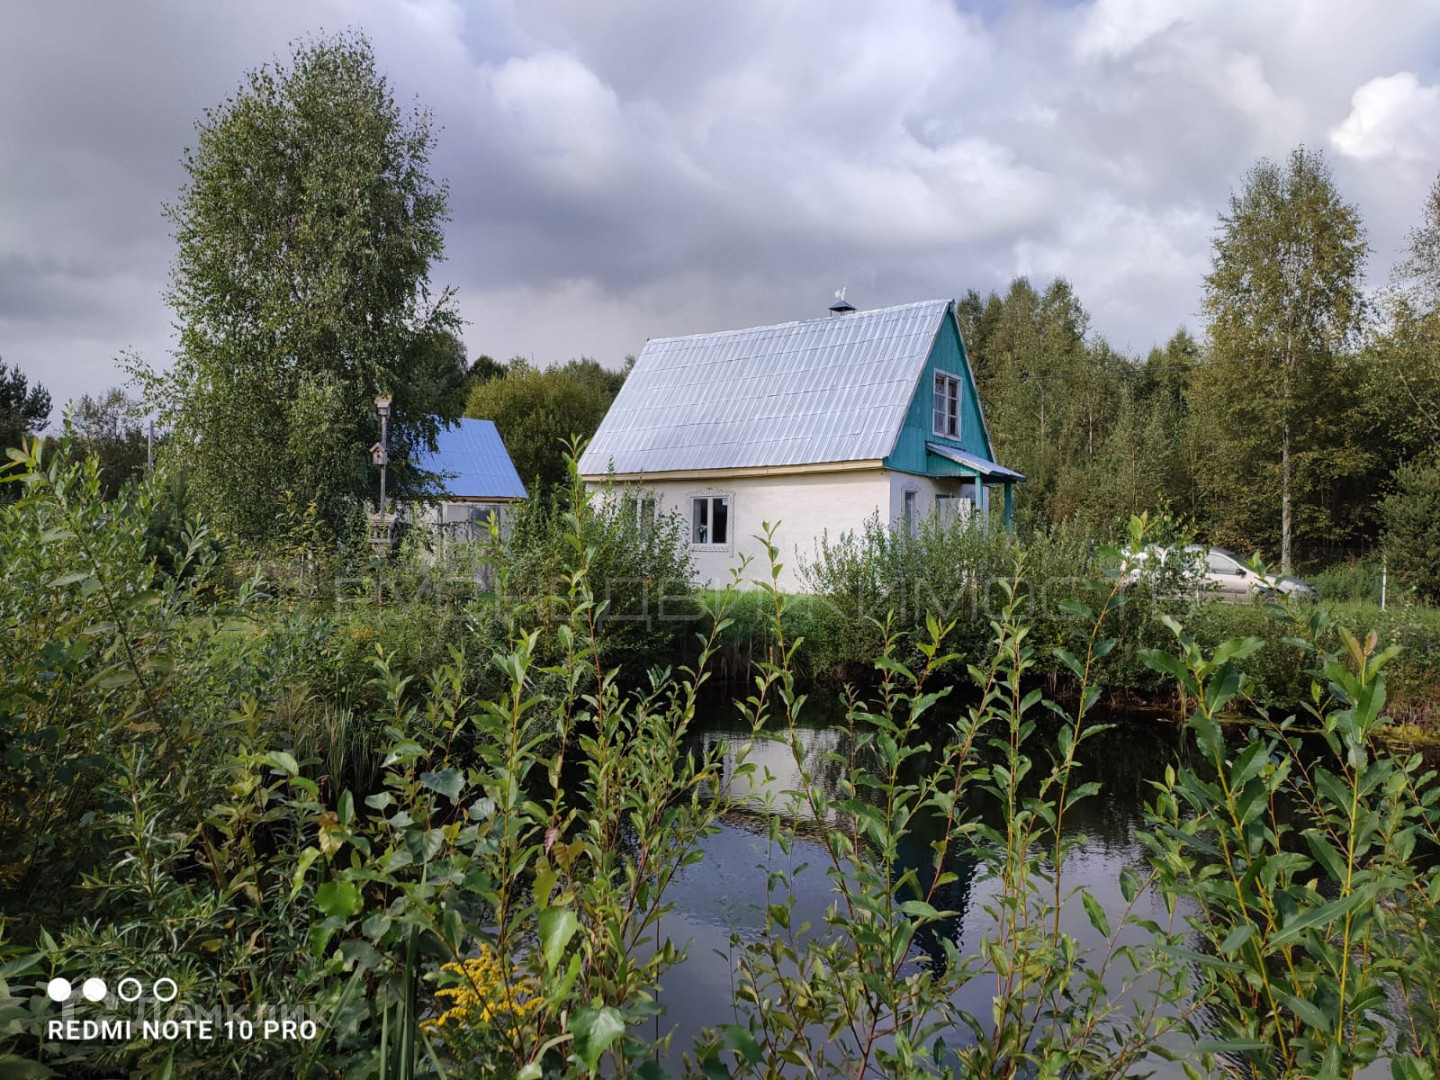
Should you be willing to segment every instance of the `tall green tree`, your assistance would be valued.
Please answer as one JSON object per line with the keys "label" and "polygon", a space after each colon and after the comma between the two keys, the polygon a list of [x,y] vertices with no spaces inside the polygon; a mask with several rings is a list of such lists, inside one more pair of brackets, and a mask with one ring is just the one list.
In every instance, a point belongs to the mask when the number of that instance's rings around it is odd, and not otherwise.
{"label": "tall green tree", "polygon": [[1165,510],[1193,517],[1193,445],[1187,424],[1190,376],[1199,349],[1193,338],[1182,327],[1163,347],[1155,346],[1142,364],[1113,351],[1100,339],[1089,344],[1087,369],[1076,381],[1075,419],[1084,451],[1072,454],[1062,477],[1057,504],[1065,516],[1101,530],[1110,529],[1135,514]]}
{"label": "tall green tree", "polygon": [[1365,307],[1361,288],[1366,250],[1365,235],[1357,209],[1340,198],[1323,157],[1301,147],[1280,164],[1265,160],[1254,166],[1221,220],[1204,289],[1210,354],[1194,382],[1195,417],[1207,448],[1197,476],[1212,535],[1241,547],[1259,547],[1279,556],[1282,569],[1290,569],[1298,539],[1310,553],[1344,536],[1354,501],[1353,482],[1365,472],[1366,452],[1356,430],[1357,366],[1352,358]]}
{"label": "tall green tree", "polygon": [[973,291],[958,303],[957,312],[998,459],[1028,476],[1020,489],[1018,506],[1022,518],[1038,524],[1073,518],[1109,523],[1120,511],[1104,499],[1105,478],[1096,473],[1105,466],[1107,441],[1123,414],[1130,425],[1124,391],[1134,374],[1134,364],[1089,332],[1089,316],[1068,281],[1056,278],[1041,293],[1024,277],[1014,279],[1003,298],[993,293],[985,300]]}
{"label": "tall green tree", "polygon": [[317,505],[321,520],[336,528],[375,493],[367,450],[379,435],[373,397],[392,395],[390,485],[399,499],[426,489],[426,478],[404,466],[413,448],[432,444],[441,423],[457,418],[463,406],[465,368],[451,293],[430,289],[430,267],[442,254],[447,191],[428,174],[433,134],[425,111],[401,112],[364,36],[352,33],[301,44],[289,64],[275,63],[249,73],[236,94],[197,123],[197,143],[183,158],[189,182],[166,212],[178,244],[168,296],[181,331],[176,365],[162,387],[161,404],[175,434],[170,446],[185,465],[193,494],[221,526],[252,541],[270,538],[285,495]]}
{"label": "tall green tree", "polygon": [[1385,546],[1388,557],[1400,580],[1416,590],[1417,594],[1428,600],[1440,599],[1440,460],[1434,450],[1417,456],[1399,467],[1394,476],[1395,490],[1387,496],[1381,505],[1385,526]]}
{"label": "tall green tree", "polygon": [[1387,480],[1398,467],[1440,444],[1440,178],[1435,182],[1422,207],[1422,223],[1411,231],[1406,253],[1393,272],[1391,286],[1384,291],[1380,310],[1382,317],[1365,350],[1366,382],[1363,395],[1366,406],[1366,424],[1380,460],[1375,471]]}
{"label": "tall green tree", "polygon": [[541,370],[518,357],[511,360],[501,375],[473,385],[466,409],[466,416],[493,420],[522,480],[533,493],[546,491],[567,482],[567,469],[564,459],[566,445],[572,437],[587,439],[593,436],[628,374],[628,366],[620,371],[608,370],[592,359],[584,358]]}
{"label": "tall green tree", "polygon": [[1428,312],[1440,309],[1440,177],[1436,178],[1423,204],[1421,224],[1410,231],[1406,255],[1396,270],[1397,281],[1412,308]]}
{"label": "tall green tree", "polygon": [[82,454],[95,454],[100,467],[100,491],[105,499],[115,498],[127,481],[143,472],[147,461],[147,433],[144,426],[143,404],[130,397],[121,387],[113,387],[98,398],[85,394],[72,404],[67,415],[67,426],[74,448]]}
{"label": "tall green tree", "polygon": [[20,445],[24,438],[35,434],[46,425],[51,408],[50,393],[41,385],[31,386],[26,375],[18,365],[0,365],[0,451]]}

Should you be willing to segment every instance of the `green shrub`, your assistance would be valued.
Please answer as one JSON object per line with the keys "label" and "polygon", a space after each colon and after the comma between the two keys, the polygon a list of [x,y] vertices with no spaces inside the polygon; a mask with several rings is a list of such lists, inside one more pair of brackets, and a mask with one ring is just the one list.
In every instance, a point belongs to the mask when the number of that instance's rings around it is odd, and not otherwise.
{"label": "green shrub", "polygon": [[[1307,580],[1315,586],[1318,598],[1321,602],[1355,604],[1379,604],[1381,599],[1382,562],[1378,555],[1372,554],[1359,558],[1353,558],[1344,563],[1334,565],[1308,576]],[[1394,599],[1400,583],[1392,579],[1389,584]]]}
{"label": "green shrub", "polygon": [[[1068,678],[1054,650],[1083,651],[1093,615],[1115,597],[1120,599],[1110,619],[1116,643],[1108,669],[1108,686],[1121,690],[1150,691],[1161,684],[1140,660],[1140,650],[1165,641],[1160,615],[1184,615],[1193,605],[1193,598],[1171,593],[1153,581],[1135,587],[1123,581],[1124,571],[1147,544],[1182,545],[1187,538],[1174,521],[1137,520],[1136,531],[1119,547],[1078,529],[1055,527],[1018,539],[981,521],[945,525],[931,515],[909,536],[900,525],[884,525],[875,515],[861,533],[822,538],[815,561],[803,567],[806,583],[818,596],[798,607],[818,631],[798,658],[814,672],[848,679],[863,676],[883,645],[885,619],[901,638],[923,631],[928,616],[955,625],[949,640],[954,651],[969,662],[989,651],[993,622],[1008,601],[1003,584],[1011,578],[1016,558],[1023,556],[1027,568],[1018,603],[1038,653],[1031,676],[1052,680]],[[963,672],[963,666],[950,666],[951,677]]]}
{"label": "green shrub", "polygon": [[1401,582],[1413,588],[1423,600],[1440,600],[1440,460],[1432,455],[1418,458],[1401,466],[1394,475],[1396,490],[1384,500],[1381,507],[1385,523],[1385,546],[1392,569]]}
{"label": "green shrub", "polygon": [[578,445],[567,456],[570,484],[545,496],[528,499],[516,508],[506,536],[495,541],[493,562],[504,570],[503,583],[493,598],[480,601],[493,631],[514,619],[518,625],[541,631],[541,664],[550,663],[554,629],[566,623],[577,558],[583,548],[588,583],[598,607],[592,612],[603,665],[619,667],[629,684],[640,682],[651,667],[671,665],[690,654],[694,634],[701,625],[693,599],[693,572],[685,523],[676,513],[653,513],[616,485],[590,492],[577,474]]}
{"label": "green shrub", "polygon": [[[168,550],[163,564],[152,552],[157,539],[151,524],[164,516],[168,494],[163,476],[128,486],[106,503],[95,458],[72,461],[63,453],[44,459],[37,443],[13,460],[5,478],[20,497],[0,506],[0,626],[0,669],[6,673],[0,696],[0,876],[30,913],[73,901],[69,891],[109,853],[93,823],[107,803],[100,786],[121,747],[146,751],[160,770],[180,769],[194,752],[200,735],[226,706],[212,694],[223,677],[197,663],[210,629],[200,601],[212,552],[203,529],[192,522],[178,531],[182,546]],[[202,745],[202,759],[213,760],[213,747]]]}
{"label": "green shrub", "polygon": [[[27,920],[0,941],[0,1067],[73,1076],[223,1074],[249,1077],[654,1076],[669,1041],[655,1035],[662,975],[684,956],[667,916],[667,891],[732,805],[726,782],[752,769],[685,742],[736,596],[722,592],[692,665],[622,688],[595,588],[612,537],[579,500],[547,533],[560,579],[541,623],[531,603],[488,604],[500,630],[472,649],[454,641],[431,670],[433,640],[385,652],[426,627],[435,605],[335,609],[243,589],[234,595],[206,590],[204,572],[163,573],[144,553],[153,489],[104,505],[93,467],[29,457],[13,471],[21,498],[0,512],[6,681],[0,703],[7,903]],[[1388,1056],[1395,1076],[1419,1080],[1440,1065],[1439,872],[1421,851],[1440,840],[1440,791],[1420,757],[1376,750],[1399,653],[1338,629],[1323,608],[1207,605],[1195,616],[1211,647],[1123,585],[1125,563],[1147,536],[1143,521],[1113,554],[1063,535],[1003,549],[1013,570],[985,584],[989,638],[970,628],[963,656],[948,643],[953,627],[923,609],[908,639],[881,627],[873,693],[846,692],[858,761],[836,794],[806,773],[794,603],[771,584],[743,598],[756,663],[742,706],[752,740],[773,739],[793,754],[798,779],[770,824],[763,927],[734,942],[735,984],[689,1062],[703,1075],[1125,1076],[1180,1054],[1190,1075],[1341,1076]],[[1178,761],[1155,789],[1147,865],[1125,867],[1112,911],[1070,876],[1085,850],[1064,819],[1096,792],[1075,751],[1098,730],[1093,707],[1134,656],[1181,700],[1200,765]],[[324,1025],[317,1040],[49,1043],[39,1037],[46,979],[122,971],[176,979],[182,1003],[244,1011],[300,1003]],[[953,853],[974,861],[990,920],[974,940],[939,934]],[[1282,685],[1324,743],[1317,752],[1254,707]],[[821,878],[830,900],[823,928],[794,926],[795,895]],[[942,673],[962,668],[979,693],[942,714]],[[1239,746],[1220,737],[1221,712],[1249,715],[1255,731]],[[824,867],[806,878],[790,859],[803,829]],[[1095,935],[1084,942],[1061,928],[1065,904],[1083,909]],[[1071,680],[1073,707],[1045,695],[1046,666]],[[960,992],[975,983],[993,1007],[983,1016],[963,1011]],[[1398,613],[1387,631],[1418,638],[1431,628]],[[348,648],[342,630],[374,625],[386,635]],[[471,661],[496,672],[494,689],[478,696]],[[1140,897],[1163,901],[1164,920],[1140,917]],[[1159,648],[1140,645],[1158,624],[1170,638]],[[368,689],[343,698],[364,662]],[[516,597],[501,563],[496,595]]]}

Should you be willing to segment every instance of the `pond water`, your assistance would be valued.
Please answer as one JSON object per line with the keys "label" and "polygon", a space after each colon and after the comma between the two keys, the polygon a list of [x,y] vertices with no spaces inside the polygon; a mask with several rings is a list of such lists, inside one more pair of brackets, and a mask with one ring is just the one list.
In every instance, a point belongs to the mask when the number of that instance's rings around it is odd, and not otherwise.
{"label": "pond water", "polygon": [[[717,833],[704,842],[704,860],[683,871],[666,896],[675,906],[662,925],[662,935],[688,948],[686,961],[667,973],[659,996],[666,1014],[657,1021],[654,1035],[673,1030],[672,1056],[688,1051],[703,1028],[741,1021],[732,1008],[733,936],[752,941],[763,931],[766,870],[810,864],[795,880],[796,905],[793,921],[823,928],[825,911],[835,897],[818,840],[805,838],[814,822],[792,821],[798,837],[788,858],[767,839],[768,814],[754,805],[727,815]],[[1111,926],[1118,926],[1125,904],[1118,884],[1122,867],[1146,868],[1146,852],[1136,836],[1144,827],[1144,805],[1154,794],[1149,782],[1163,777],[1165,767],[1188,761],[1194,748],[1180,724],[1151,715],[1092,715],[1094,722],[1116,725],[1081,744],[1082,780],[1100,781],[1101,792],[1075,805],[1066,815],[1065,832],[1086,838],[1064,866],[1065,888],[1084,886],[1111,914]],[[717,707],[700,717],[691,734],[697,750],[721,744],[725,749],[727,777],[742,746],[758,769],[744,790],[731,790],[757,805],[769,792],[776,806],[785,806],[784,792],[798,787],[796,765],[788,745],[776,742],[752,742],[748,725],[740,721],[733,708]],[[955,855],[948,866],[958,877],[937,899],[934,906],[959,914],[917,936],[916,962],[943,958],[937,935],[950,935],[962,955],[975,953],[994,925],[985,908],[998,886],[978,873],[970,855]],[[800,736],[805,770],[834,795],[845,766],[824,758],[831,753],[848,759],[851,741],[840,708],[812,700]],[[1103,945],[1077,897],[1062,909],[1062,928],[1088,949]],[[959,1006],[981,1019],[990,1017],[994,980],[975,979],[960,992]],[[907,860],[928,880],[932,843],[941,822],[913,835]],[[1142,893],[1133,911],[1163,924],[1168,920],[1158,896]],[[1180,1066],[1157,1060],[1145,1063],[1157,1077],[1183,1076]],[[977,795],[966,809],[989,818],[996,810]],[[1043,755],[1046,738],[1037,732],[1031,752]],[[959,1046],[971,1037],[959,1029],[946,1041]],[[1386,1075],[1378,1065],[1362,1075]]]}

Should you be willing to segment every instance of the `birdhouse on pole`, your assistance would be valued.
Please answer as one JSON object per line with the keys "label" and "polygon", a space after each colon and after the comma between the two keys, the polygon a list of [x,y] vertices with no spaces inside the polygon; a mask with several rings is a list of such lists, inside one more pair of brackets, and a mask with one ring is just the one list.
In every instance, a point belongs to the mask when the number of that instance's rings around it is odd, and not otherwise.
{"label": "birdhouse on pole", "polygon": [[388,450],[382,443],[378,442],[371,447],[370,452],[372,465],[377,466],[382,466],[388,464]]}

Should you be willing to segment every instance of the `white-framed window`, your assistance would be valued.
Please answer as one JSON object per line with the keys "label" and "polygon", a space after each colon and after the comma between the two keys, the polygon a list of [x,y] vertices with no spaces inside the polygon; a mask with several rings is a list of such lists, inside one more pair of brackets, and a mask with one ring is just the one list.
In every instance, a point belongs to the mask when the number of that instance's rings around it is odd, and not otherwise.
{"label": "white-framed window", "polygon": [[957,377],[937,370],[934,375],[934,398],[932,427],[934,434],[946,437],[959,438],[961,433],[960,409],[961,381]]}
{"label": "white-framed window", "polygon": [[653,527],[656,519],[656,498],[652,493],[626,494],[622,497],[622,514],[634,520],[640,535],[647,535]]}
{"label": "white-framed window", "polygon": [[691,498],[691,523],[692,527],[691,542],[693,546],[725,546],[730,543],[731,519],[731,498],[727,495],[704,495]]}

